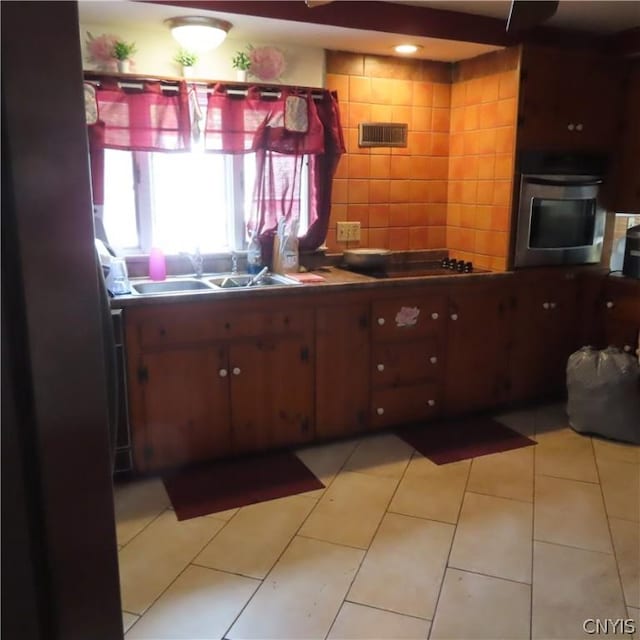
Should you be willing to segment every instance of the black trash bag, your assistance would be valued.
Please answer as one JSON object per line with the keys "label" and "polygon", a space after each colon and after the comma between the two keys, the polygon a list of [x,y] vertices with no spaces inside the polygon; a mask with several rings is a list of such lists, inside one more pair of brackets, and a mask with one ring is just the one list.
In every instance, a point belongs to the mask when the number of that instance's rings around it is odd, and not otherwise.
{"label": "black trash bag", "polygon": [[567,365],[567,378],[568,400],[567,411],[571,427],[579,433],[592,434],[629,443],[640,444],[640,368],[637,358],[614,347],[598,350],[584,346],[569,357]]}

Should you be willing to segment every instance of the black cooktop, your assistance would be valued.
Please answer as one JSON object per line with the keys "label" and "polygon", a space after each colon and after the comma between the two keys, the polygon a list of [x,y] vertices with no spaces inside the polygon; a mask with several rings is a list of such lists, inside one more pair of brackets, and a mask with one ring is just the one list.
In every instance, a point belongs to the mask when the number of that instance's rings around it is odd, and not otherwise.
{"label": "black cooktop", "polygon": [[424,263],[412,262],[406,263],[390,264],[385,268],[378,268],[369,270],[365,269],[355,269],[352,267],[346,267],[351,270],[378,279],[453,275],[462,275],[470,273],[487,273],[488,271],[474,267],[472,263],[453,259],[445,259],[439,263]]}

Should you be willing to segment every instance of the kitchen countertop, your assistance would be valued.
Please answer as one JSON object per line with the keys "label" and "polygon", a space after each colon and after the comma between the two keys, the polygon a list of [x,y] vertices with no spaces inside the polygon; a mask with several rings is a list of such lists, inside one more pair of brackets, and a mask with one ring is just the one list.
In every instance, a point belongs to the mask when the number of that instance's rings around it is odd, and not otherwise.
{"label": "kitchen countertop", "polygon": [[[324,277],[324,282],[311,282],[298,285],[291,285],[256,287],[249,290],[241,288],[234,289],[203,290],[154,294],[131,294],[117,296],[111,299],[111,308],[122,308],[152,304],[163,304],[236,299],[251,297],[313,295],[320,292],[325,292],[328,287],[338,290],[348,289],[353,290],[376,288],[387,290],[419,284],[453,282],[474,280],[483,281],[511,276],[514,272],[476,272],[460,274],[443,271],[442,275],[426,275],[391,277],[380,279],[336,267],[323,267],[309,272]],[[203,279],[210,278],[221,274],[204,274]],[[132,279],[131,282],[148,282],[148,279]]]}

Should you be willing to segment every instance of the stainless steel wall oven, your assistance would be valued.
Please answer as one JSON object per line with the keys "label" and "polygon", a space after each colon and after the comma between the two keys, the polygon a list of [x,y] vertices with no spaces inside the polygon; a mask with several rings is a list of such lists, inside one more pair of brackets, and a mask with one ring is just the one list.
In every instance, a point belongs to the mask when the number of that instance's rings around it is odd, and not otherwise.
{"label": "stainless steel wall oven", "polygon": [[519,180],[520,187],[517,208],[517,224],[514,266],[519,267],[550,265],[598,263],[601,259],[606,215],[599,199],[600,188],[603,183],[606,163],[604,157],[592,155],[578,156],[567,154],[524,153],[518,158]]}

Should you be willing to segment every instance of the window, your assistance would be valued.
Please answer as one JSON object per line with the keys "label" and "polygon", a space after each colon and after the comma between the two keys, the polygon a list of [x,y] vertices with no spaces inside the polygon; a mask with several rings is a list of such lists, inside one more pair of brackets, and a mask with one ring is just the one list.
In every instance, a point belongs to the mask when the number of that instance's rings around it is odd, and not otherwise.
{"label": "window", "polygon": [[[246,247],[246,222],[252,206],[255,175],[255,154],[230,155],[204,152],[200,150],[184,153],[142,152],[105,149],[104,194],[103,219],[109,242],[125,253],[148,252],[154,245],[168,254],[194,250],[197,246],[202,252],[223,252]],[[309,158],[305,156],[301,184],[301,215],[299,236],[307,232],[309,220]]]}

